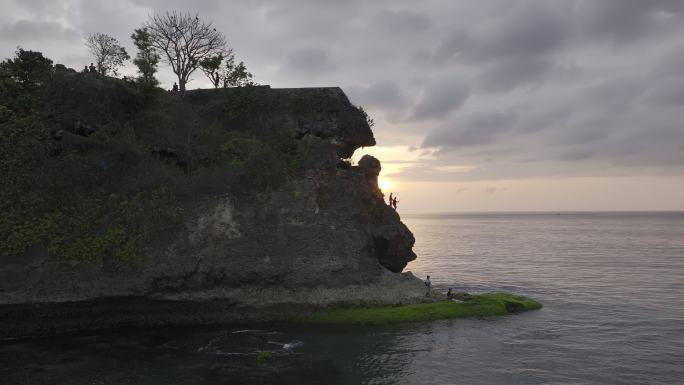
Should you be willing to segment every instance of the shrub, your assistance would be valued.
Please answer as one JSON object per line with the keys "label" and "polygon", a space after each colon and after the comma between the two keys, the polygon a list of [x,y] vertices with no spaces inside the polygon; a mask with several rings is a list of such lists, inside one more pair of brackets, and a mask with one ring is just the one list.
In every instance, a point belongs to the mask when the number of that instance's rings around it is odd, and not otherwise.
{"label": "shrub", "polygon": [[265,363],[271,360],[272,356],[272,353],[269,351],[261,351],[257,353],[257,362],[261,363]]}
{"label": "shrub", "polygon": [[301,171],[305,154],[301,143],[296,139],[282,135],[272,137],[267,140],[260,140],[255,137],[238,132],[231,132],[230,138],[221,145],[221,150],[227,164],[231,167],[238,169],[244,173],[241,182],[250,191],[261,193],[276,190],[283,184],[288,177],[296,175]]}
{"label": "shrub", "polygon": [[374,125],[374,120],[372,119],[364,108],[360,106],[356,107],[361,114],[362,114],[368,125],[368,126],[372,128]]}

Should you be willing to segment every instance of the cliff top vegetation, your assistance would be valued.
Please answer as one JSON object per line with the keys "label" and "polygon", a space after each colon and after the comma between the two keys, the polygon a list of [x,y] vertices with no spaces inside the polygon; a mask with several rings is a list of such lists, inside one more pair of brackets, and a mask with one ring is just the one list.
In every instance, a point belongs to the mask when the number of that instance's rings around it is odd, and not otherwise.
{"label": "cliff top vegetation", "polygon": [[[161,244],[172,228],[180,225],[179,218],[185,208],[209,196],[228,194],[240,202],[264,199],[288,180],[299,176],[307,169],[318,167],[335,167],[340,158],[350,157],[355,148],[375,143],[363,113],[351,105],[338,88],[280,90],[250,85],[240,87],[190,91],[183,97],[140,81],[118,79],[91,72],[79,72],[54,63],[39,52],[19,48],[15,57],[0,63],[0,256],[21,258],[25,254],[38,253],[78,261],[88,260],[99,255],[108,255],[117,260],[134,261],[143,248]],[[322,130],[317,123],[323,118],[340,122],[338,131]]]}

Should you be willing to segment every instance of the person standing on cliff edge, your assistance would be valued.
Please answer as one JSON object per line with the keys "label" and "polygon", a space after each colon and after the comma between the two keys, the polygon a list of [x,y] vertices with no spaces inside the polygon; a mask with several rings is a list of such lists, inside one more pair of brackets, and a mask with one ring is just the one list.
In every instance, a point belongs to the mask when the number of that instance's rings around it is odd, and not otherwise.
{"label": "person standing on cliff edge", "polygon": [[390,207],[393,207],[393,193],[390,193],[389,197],[388,201],[389,199],[389,203]]}

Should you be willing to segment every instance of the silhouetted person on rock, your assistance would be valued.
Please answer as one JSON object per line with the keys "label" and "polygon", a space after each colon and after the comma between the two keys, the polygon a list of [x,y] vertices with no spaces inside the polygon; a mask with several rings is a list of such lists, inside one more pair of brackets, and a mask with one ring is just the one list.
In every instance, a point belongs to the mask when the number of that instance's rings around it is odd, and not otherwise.
{"label": "silhouetted person on rock", "polygon": [[177,83],[174,82],[173,86],[172,87],[172,91],[175,95],[176,94],[180,91],[179,90]]}
{"label": "silhouetted person on rock", "polygon": [[395,196],[392,201],[391,205],[396,211],[397,207],[397,203],[398,201],[396,197],[396,196]]}
{"label": "silhouetted person on rock", "polygon": [[89,67],[89,72],[92,73],[97,73],[97,70],[93,63],[91,63]]}
{"label": "silhouetted person on rock", "polygon": [[424,283],[427,289],[425,297],[426,296],[427,298],[430,294],[431,286],[431,282],[429,274],[424,282]]}
{"label": "silhouetted person on rock", "polygon": [[394,194],[390,193],[389,198],[389,204],[391,208],[393,205],[393,195]]}

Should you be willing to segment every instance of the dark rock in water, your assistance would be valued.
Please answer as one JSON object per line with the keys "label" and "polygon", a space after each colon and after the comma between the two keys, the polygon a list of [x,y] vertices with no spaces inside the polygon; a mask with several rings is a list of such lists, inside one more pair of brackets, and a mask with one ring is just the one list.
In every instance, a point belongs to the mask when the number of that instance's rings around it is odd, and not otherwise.
{"label": "dark rock in water", "polygon": [[[410,303],[424,298],[424,285],[410,274],[399,274],[416,255],[412,252],[414,237],[395,211],[386,205],[376,182],[381,162],[367,155],[354,168],[343,162],[359,147],[375,145],[375,139],[362,113],[353,106],[339,88],[276,89],[266,88],[188,91],[185,98],[163,93],[150,103],[130,85],[113,79],[68,73],[57,78],[47,91],[44,116],[53,141],[49,150],[51,157],[79,156],[76,165],[94,174],[70,176],[68,168],[55,178],[69,179],[100,201],[130,211],[134,202],[121,199],[143,191],[154,191],[138,209],[148,214],[128,217],[126,225],[139,231],[140,248],[115,253],[107,249],[80,259],[57,254],[40,243],[20,255],[0,255],[0,337],[46,330],[46,324],[67,325],[70,330],[113,326],[242,321],[276,317],[281,306],[311,306]],[[111,226],[114,211],[94,223],[93,235]],[[116,248],[128,238],[119,238],[123,227],[104,238]],[[17,322],[23,317],[34,317],[25,328]]]}

